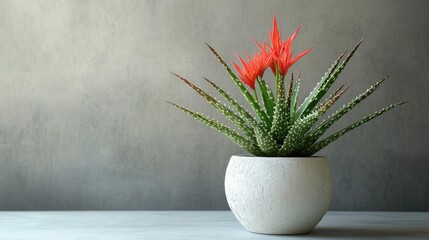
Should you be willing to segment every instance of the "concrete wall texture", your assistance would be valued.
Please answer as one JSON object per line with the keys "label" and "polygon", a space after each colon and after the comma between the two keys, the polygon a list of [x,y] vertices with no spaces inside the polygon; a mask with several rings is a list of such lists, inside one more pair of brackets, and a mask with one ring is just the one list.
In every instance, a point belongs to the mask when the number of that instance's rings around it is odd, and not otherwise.
{"label": "concrete wall texture", "polygon": [[308,93],[339,54],[353,46],[362,36],[366,36],[364,43],[337,83],[352,83],[352,87],[337,107],[349,100],[386,75],[392,76],[377,92],[336,125],[335,130],[394,101],[410,100],[407,104],[348,134],[321,152],[330,159],[334,180],[333,210],[429,210],[429,153],[428,149],[429,121],[428,107],[429,101],[429,1],[395,1],[391,0],[369,1],[332,0],[322,1],[299,0],[289,1],[172,1],[95,1],[11,1],[0,1],[0,206],[0,210],[20,210],[183,209],[227,209],[223,186],[225,169],[231,155],[245,153],[216,131],[208,128],[168,105],[165,101],[173,101],[216,117],[220,116],[168,71],[176,71],[209,90],[201,77],[206,75],[237,97],[243,99],[203,42],[208,41],[227,59],[234,59],[233,50],[243,53],[256,51],[252,39],[267,39],[273,13],[277,15],[283,36],[291,34],[299,24],[303,26],[294,46],[296,52],[312,47],[313,51],[293,68],[294,72],[302,71],[302,93]]}

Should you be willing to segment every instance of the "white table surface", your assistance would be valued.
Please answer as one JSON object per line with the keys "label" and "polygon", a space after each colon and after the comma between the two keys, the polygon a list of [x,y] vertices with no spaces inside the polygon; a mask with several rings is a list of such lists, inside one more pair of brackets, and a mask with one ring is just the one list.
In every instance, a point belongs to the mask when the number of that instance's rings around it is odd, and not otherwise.
{"label": "white table surface", "polygon": [[321,222],[310,234],[289,236],[256,234],[247,232],[236,220],[230,211],[68,211],[57,212],[52,211],[50,212],[0,212],[0,239],[10,240],[21,239],[53,240],[70,239],[157,239],[210,240],[231,239],[249,240],[256,239],[429,239],[429,212],[328,212]]}

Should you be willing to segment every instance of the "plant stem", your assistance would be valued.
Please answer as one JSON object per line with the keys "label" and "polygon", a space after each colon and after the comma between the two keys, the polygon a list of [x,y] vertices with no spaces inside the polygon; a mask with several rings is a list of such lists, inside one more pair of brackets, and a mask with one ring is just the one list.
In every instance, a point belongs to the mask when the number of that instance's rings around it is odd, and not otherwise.
{"label": "plant stem", "polygon": [[256,88],[254,90],[254,97],[256,101],[257,102],[258,102],[258,98]]}
{"label": "plant stem", "polygon": [[279,91],[279,83],[281,75],[280,76],[279,68],[277,63],[275,63],[275,67],[276,71],[275,75],[276,85],[276,97],[279,95],[277,95]]}

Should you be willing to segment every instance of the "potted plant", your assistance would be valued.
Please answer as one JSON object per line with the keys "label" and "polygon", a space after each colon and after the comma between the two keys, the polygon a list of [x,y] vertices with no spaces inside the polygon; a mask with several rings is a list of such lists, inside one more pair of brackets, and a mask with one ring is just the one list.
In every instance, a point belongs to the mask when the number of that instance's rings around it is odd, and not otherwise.
{"label": "potted plant", "polygon": [[[329,90],[363,41],[361,40],[348,55],[342,54],[325,74],[301,104],[297,104],[301,78],[290,74],[290,81],[285,85],[285,80],[289,68],[312,49],[308,49],[296,56],[292,56],[292,44],[300,28],[283,42],[274,16],[272,29],[269,33],[270,42],[256,43],[258,50],[252,57],[248,56],[246,61],[237,55],[241,67],[236,63],[232,62],[239,74],[239,78],[214,49],[207,45],[221,63],[249,104],[255,115],[242,106],[220,87],[208,79],[204,79],[225,99],[228,104],[223,103],[183,77],[174,74],[189,86],[230,121],[235,128],[228,126],[208,117],[173,103],[172,104],[192,117],[217,130],[251,154],[247,156],[240,155],[232,156],[228,165],[225,178],[225,191],[228,203],[233,213],[241,224],[248,230],[252,232],[268,234],[300,234],[309,232],[318,224],[330,205],[332,192],[332,178],[327,158],[313,155],[344,134],[404,103],[400,102],[386,107],[322,139],[325,132],[339,119],[376,90],[387,78],[380,80],[361,94],[322,120],[322,117],[327,111],[344,93],[350,86],[342,85],[325,98]],[[275,91],[272,90],[264,78],[264,72],[270,68],[275,78]]]}

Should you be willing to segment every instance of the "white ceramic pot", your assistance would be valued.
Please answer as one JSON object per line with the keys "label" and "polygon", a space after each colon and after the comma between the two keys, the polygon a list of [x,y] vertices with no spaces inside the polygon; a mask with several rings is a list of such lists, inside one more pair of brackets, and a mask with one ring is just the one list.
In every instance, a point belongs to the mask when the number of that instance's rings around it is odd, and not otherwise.
{"label": "white ceramic pot", "polygon": [[250,232],[269,234],[301,234],[310,232],[320,221],[327,211],[331,201],[332,193],[332,178],[328,161],[323,157],[286,158],[276,157],[232,156],[228,165],[225,178],[225,190],[228,203],[233,213],[240,223]]}

